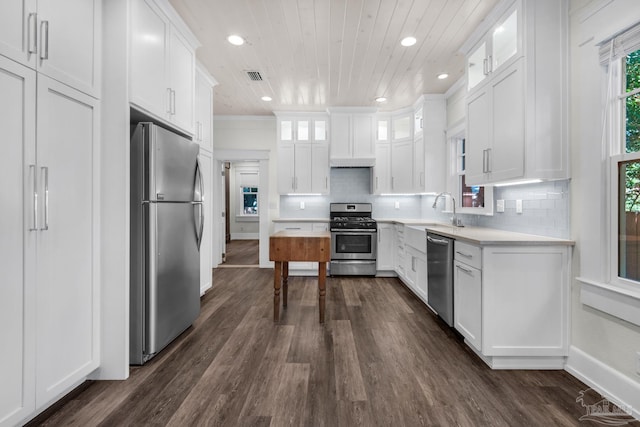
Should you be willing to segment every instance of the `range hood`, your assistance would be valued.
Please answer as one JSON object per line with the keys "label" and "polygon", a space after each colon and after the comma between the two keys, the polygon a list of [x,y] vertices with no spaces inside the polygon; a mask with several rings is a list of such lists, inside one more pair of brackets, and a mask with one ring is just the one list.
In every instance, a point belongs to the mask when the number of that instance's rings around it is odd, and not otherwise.
{"label": "range hood", "polygon": [[375,166],[376,160],[375,158],[330,158],[330,167],[371,167]]}

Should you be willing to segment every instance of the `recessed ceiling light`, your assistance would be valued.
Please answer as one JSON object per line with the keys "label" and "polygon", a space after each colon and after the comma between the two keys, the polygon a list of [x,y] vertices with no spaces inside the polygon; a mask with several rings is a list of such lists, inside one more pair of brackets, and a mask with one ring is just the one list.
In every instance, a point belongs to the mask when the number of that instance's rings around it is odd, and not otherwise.
{"label": "recessed ceiling light", "polygon": [[446,73],[442,73],[438,75],[437,78],[441,80],[448,78],[449,75]]}
{"label": "recessed ceiling light", "polygon": [[406,47],[413,46],[417,41],[415,37],[414,37],[408,36],[410,37],[405,37],[405,38],[401,40],[401,45]]}
{"label": "recessed ceiling light", "polygon": [[230,43],[237,46],[243,45],[245,41],[241,36],[237,35],[229,35],[227,39],[229,43]]}
{"label": "recessed ceiling light", "polygon": [[388,99],[385,97],[377,97],[375,100],[376,102],[381,103],[386,101]]}
{"label": "recessed ceiling light", "polygon": [[272,98],[269,96],[264,96],[260,98],[262,99],[262,100],[267,102],[272,101]]}

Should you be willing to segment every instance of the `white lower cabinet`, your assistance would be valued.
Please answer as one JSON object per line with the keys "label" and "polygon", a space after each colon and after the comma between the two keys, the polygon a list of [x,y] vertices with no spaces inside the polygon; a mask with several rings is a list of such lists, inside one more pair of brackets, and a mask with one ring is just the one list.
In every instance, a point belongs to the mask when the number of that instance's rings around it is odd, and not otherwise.
{"label": "white lower cabinet", "polygon": [[426,232],[424,227],[404,226],[405,246],[405,251],[406,255],[405,262],[405,274],[404,281],[420,299],[427,303],[428,292],[427,287],[427,266],[426,243]]}
{"label": "white lower cabinet", "polygon": [[0,176],[5,184],[0,190],[3,205],[13,208],[4,210],[0,224],[0,255],[3,262],[3,285],[0,289],[0,341],[4,347],[0,355],[0,426],[20,424],[42,410],[85,379],[99,364],[99,208],[100,190],[98,170],[99,101],[0,56],[0,111],[0,126],[7,141],[0,163]]}
{"label": "white lower cabinet", "polygon": [[396,237],[395,242],[395,255],[394,259],[395,263],[395,270],[398,275],[401,279],[406,277],[406,272],[405,263],[406,257],[405,248],[404,229],[404,225],[400,224],[394,224]]}
{"label": "white lower cabinet", "polygon": [[454,264],[454,323],[455,328],[464,336],[467,343],[480,352],[482,348],[482,296],[481,292],[482,288],[482,279],[481,270],[468,265],[456,260]]}
{"label": "white lower cabinet", "polygon": [[[276,222],[274,225],[274,232],[286,230],[307,231],[329,231],[329,226],[328,222]],[[289,276],[317,276],[318,272],[318,262],[288,262],[289,270]]]}
{"label": "white lower cabinet", "polygon": [[455,328],[464,336],[466,341],[491,368],[498,369],[563,369],[568,350],[569,316],[569,287],[571,246],[560,245],[478,246],[456,241],[454,271],[454,310]]}
{"label": "white lower cabinet", "polygon": [[394,271],[395,233],[395,229],[393,224],[377,222],[377,254],[376,258],[377,270],[379,272],[390,271]]}

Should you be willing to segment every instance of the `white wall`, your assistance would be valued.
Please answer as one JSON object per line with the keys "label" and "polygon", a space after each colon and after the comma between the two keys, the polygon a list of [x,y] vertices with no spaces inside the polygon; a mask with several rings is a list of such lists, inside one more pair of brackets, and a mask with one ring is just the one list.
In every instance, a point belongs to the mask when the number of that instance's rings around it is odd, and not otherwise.
{"label": "white wall", "polygon": [[[268,238],[273,228],[271,219],[278,216],[279,204],[279,198],[277,192],[277,168],[276,121],[275,116],[214,116],[214,129],[213,133],[214,149],[214,157],[219,160],[260,160],[260,203],[262,207],[260,215],[260,267],[267,267],[272,266],[268,256]],[[224,245],[224,239],[219,232],[218,236],[214,236],[214,245]],[[224,152],[233,153],[233,158],[224,158]],[[264,159],[263,154],[266,150],[269,159]],[[248,153],[246,157],[242,156],[243,151]]]}
{"label": "white wall", "polygon": [[277,190],[277,167],[276,120],[275,116],[214,116],[214,129],[213,134],[214,150],[269,150],[270,154],[269,160],[270,164],[268,178],[270,191],[268,207],[271,217],[277,216],[279,201]]}
{"label": "white wall", "polygon": [[[601,282],[607,282],[607,208],[606,151],[601,140],[603,99],[602,90],[606,82],[605,72],[599,64],[597,44],[640,20],[640,3],[636,0],[572,0],[570,4],[571,33],[570,60],[570,96],[570,120],[572,163],[572,196],[571,231],[576,243],[573,267],[573,275]],[[629,403],[633,402],[637,412],[640,401],[640,376],[636,372],[636,352],[640,352],[640,328],[581,304],[580,299],[580,282],[574,280],[572,292],[572,329],[571,334],[572,354],[569,359],[569,370],[574,370],[585,379],[598,383],[612,394]]]}

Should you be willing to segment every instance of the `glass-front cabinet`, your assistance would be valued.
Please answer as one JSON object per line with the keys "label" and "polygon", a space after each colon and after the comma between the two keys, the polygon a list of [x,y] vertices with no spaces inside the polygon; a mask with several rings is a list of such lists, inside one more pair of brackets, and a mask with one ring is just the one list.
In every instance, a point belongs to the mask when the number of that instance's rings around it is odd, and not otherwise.
{"label": "glass-front cabinet", "polygon": [[329,155],[328,132],[328,116],[324,114],[306,114],[302,116],[294,113],[278,113],[277,127],[278,141],[278,189],[280,194],[329,194]]}
{"label": "glass-front cabinet", "polygon": [[520,2],[516,1],[498,21],[488,31],[483,39],[478,42],[476,46],[467,57],[467,88],[469,91],[485,82],[488,76],[499,71],[506,65],[510,63],[515,59],[522,55],[522,49],[520,15],[519,11]]}

